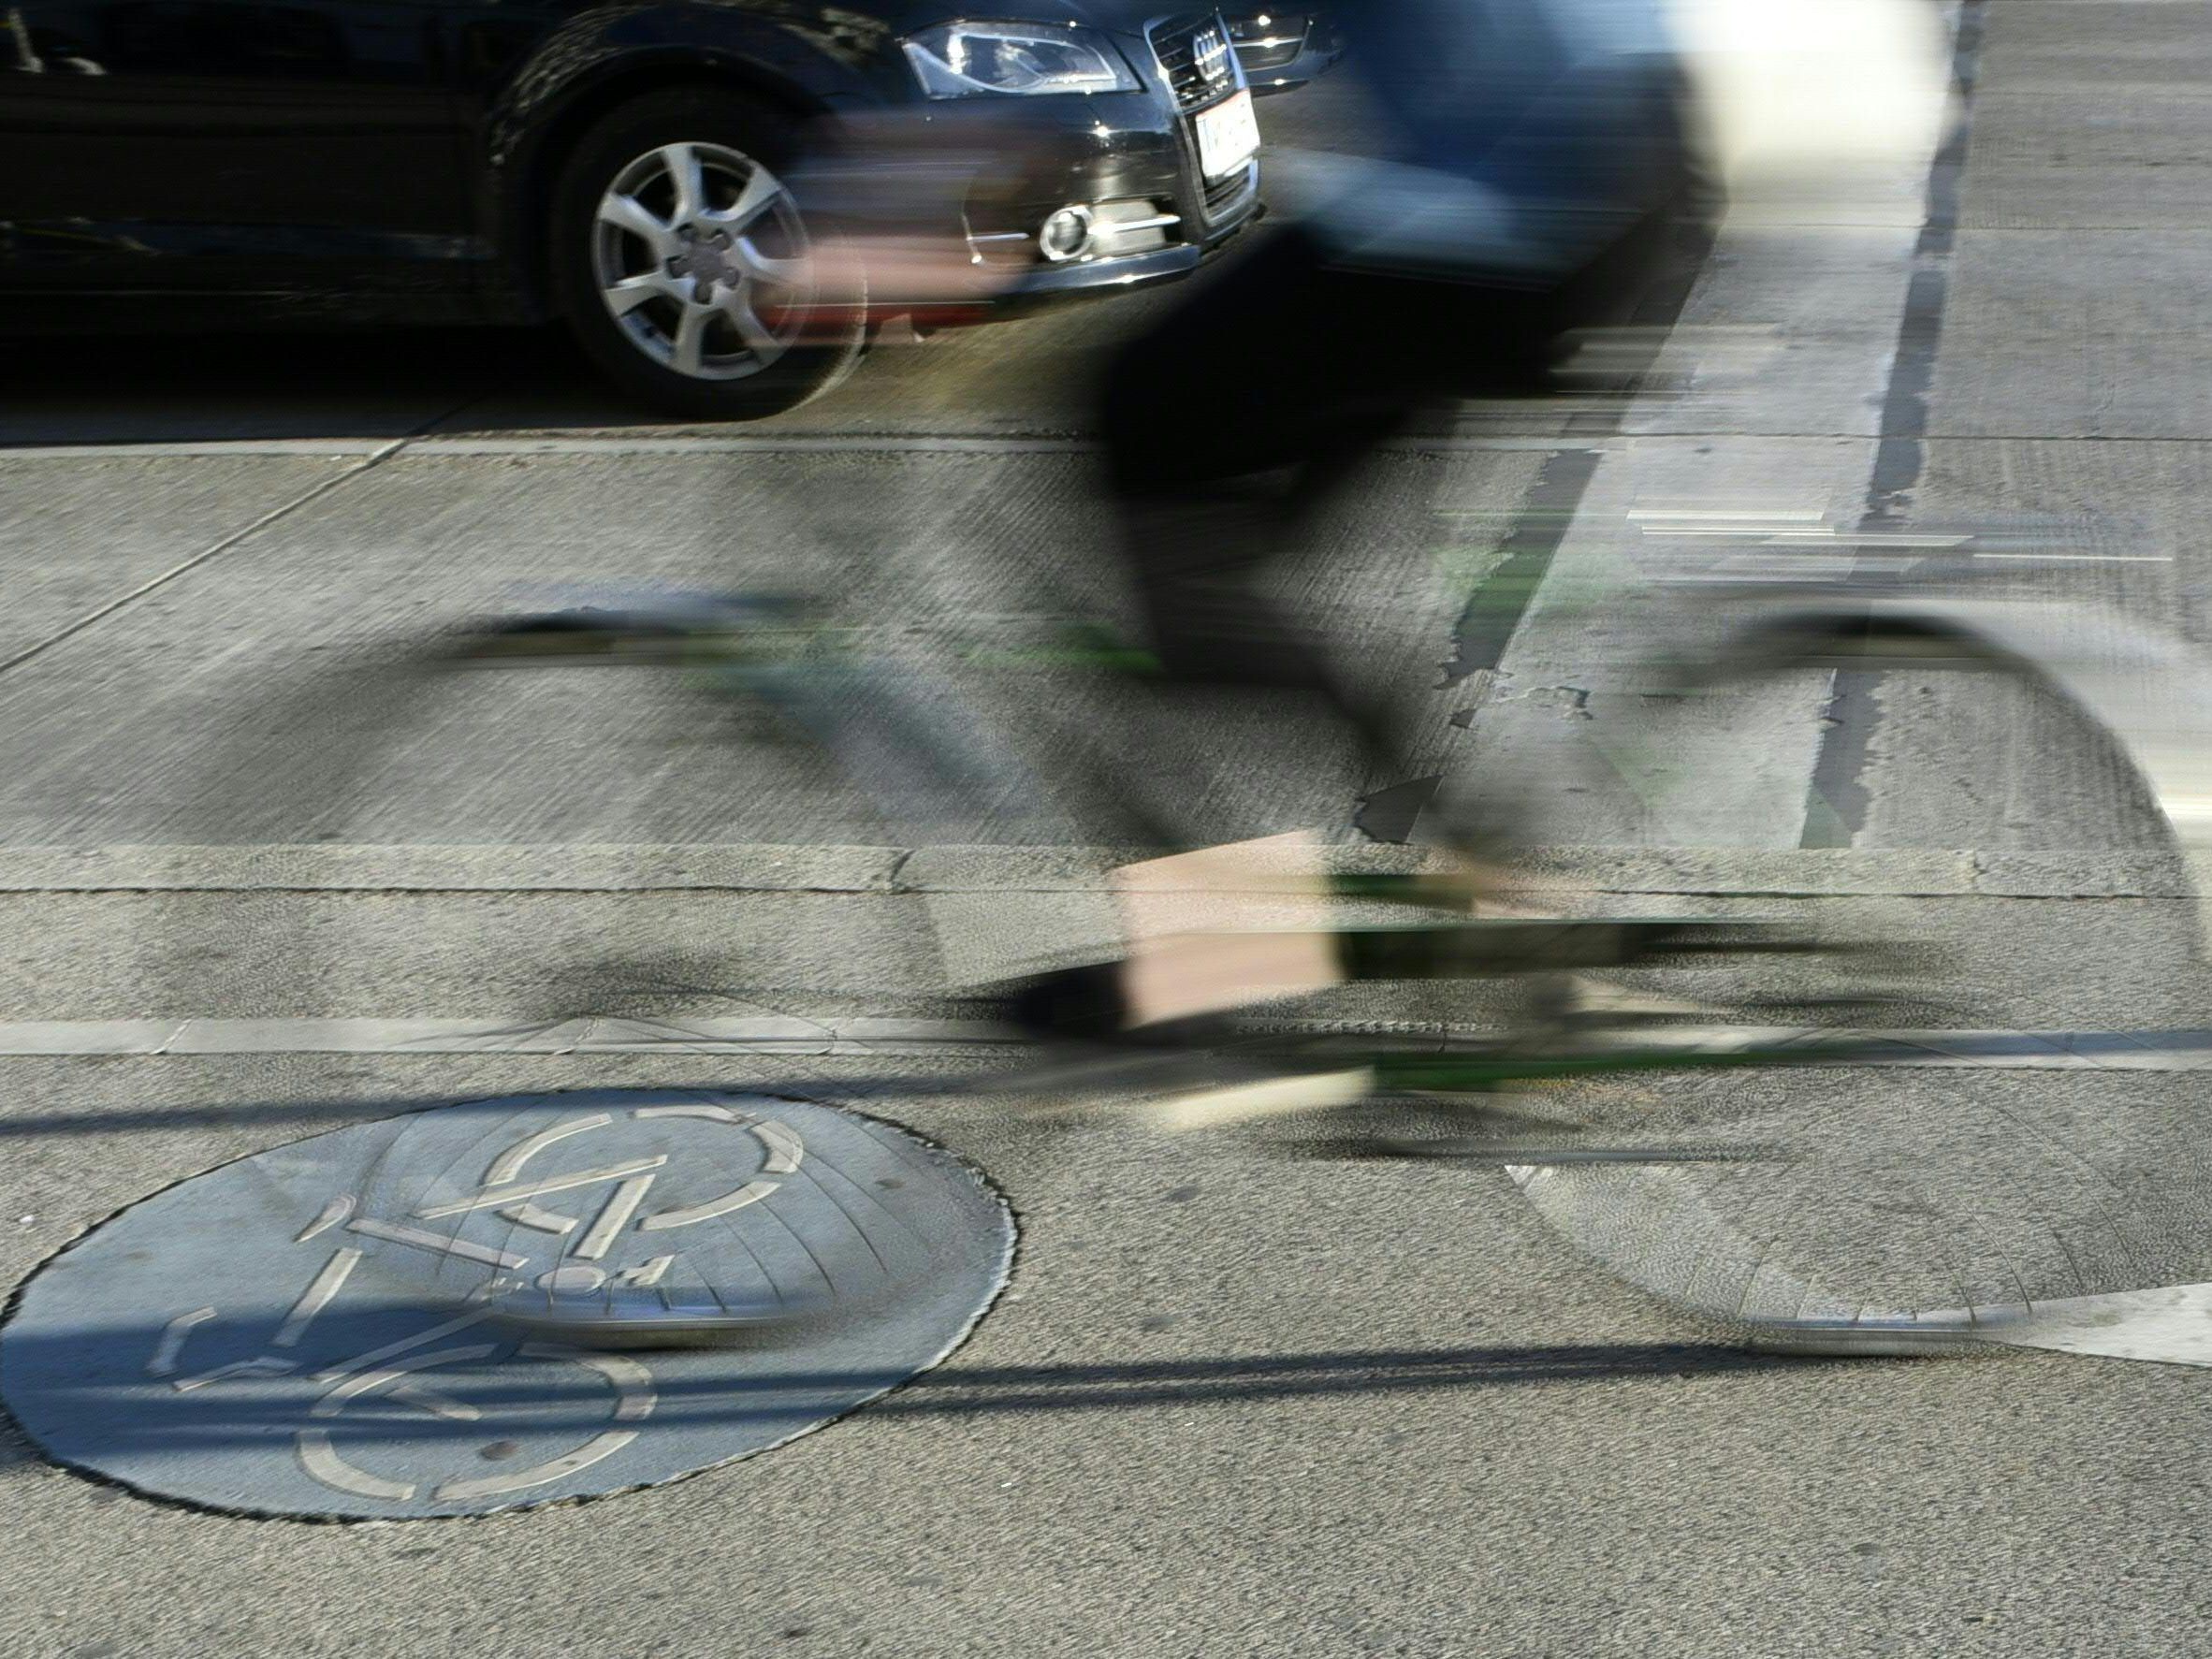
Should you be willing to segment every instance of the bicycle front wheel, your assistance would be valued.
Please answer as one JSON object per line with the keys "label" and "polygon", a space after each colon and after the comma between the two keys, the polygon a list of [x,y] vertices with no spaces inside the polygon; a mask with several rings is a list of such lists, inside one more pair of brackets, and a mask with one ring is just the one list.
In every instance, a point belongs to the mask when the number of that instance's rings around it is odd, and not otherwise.
{"label": "bicycle front wheel", "polygon": [[[1761,920],[1831,949],[1777,957],[1718,956],[1626,979],[1691,1006],[1655,1023],[1776,1040],[1802,1033],[1803,1063],[1621,1078],[1582,1089],[1588,1122],[1652,1142],[1716,1135],[1777,1150],[1768,1162],[1527,1166],[1513,1171],[1523,1194],[1569,1242],[1629,1282],[1763,1345],[1857,1352],[1941,1352],[1983,1339],[2032,1341],[2089,1301],[2212,1278],[2212,1173],[2199,1134],[2208,985],[2201,960],[2202,775],[2212,746],[2212,684],[2177,647],[2073,616],[2061,637],[2042,614],[2004,606],[1834,602],[1763,621],[1729,654],[1727,671],[1679,679],[1628,760],[1659,812],[1669,790],[1710,791],[1724,752],[1683,738],[1667,719],[1725,683],[1730,695],[1829,677],[1826,724],[1810,748],[1805,827],[1797,848],[1683,848],[1639,855],[1646,891],[1574,895],[1578,905]],[[1848,1035],[1857,1054],[1850,1064],[1821,1049]]]}

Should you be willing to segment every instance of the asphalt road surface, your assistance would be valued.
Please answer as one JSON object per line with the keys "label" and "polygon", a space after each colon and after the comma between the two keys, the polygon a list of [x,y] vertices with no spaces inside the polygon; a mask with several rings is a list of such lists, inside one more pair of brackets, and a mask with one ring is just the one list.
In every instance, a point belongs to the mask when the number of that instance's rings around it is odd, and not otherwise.
{"label": "asphalt road surface", "polygon": [[[828,592],[872,644],[940,662],[1043,776],[1074,747],[1142,751],[1173,807],[1233,835],[1313,823],[1355,848],[1358,802],[1390,782],[1272,702],[1230,703],[1171,731],[1062,677],[1010,674],[979,649],[1112,600],[1083,409],[1099,355],[1170,297],[1142,296],[983,332],[884,346],[846,386],[787,419],[732,429],[660,424],[607,400],[560,342],[537,333],[36,345],[16,355],[0,422],[0,1273],[13,1283],[100,1219],[195,1172],[323,1130],[487,1094],[675,1084],[801,1091],[905,1123],[987,1171],[1022,1227],[1011,1287],[963,1347],[914,1385],[785,1448],[662,1488],[480,1520],[321,1527],[155,1503],[50,1465],[13,1430],[0,1447],[8,1566],[0,1646],[22,1654],[2165,1654],[2207,1652],[2203,1492],[2212,1386],[2198,1368],[2038,1353],[1971,1361],[1817,1361],[1751,1354],[1578,1257],[1496,1170],[1289,1159],[1253,1138],[1110,1120],[1048,1134],[1013,1104],[930,1092],[973,1060],[931,1039],[979,1011],[968,982],[1097,921],[1095,835],[1018,793],[924,840],[802,747],[650,674],[402,681],[389,664],[455,618],[636,583]],[[1434,769],[1526,802],[1564,909],[1612,913],[1744,908],[1824,918],[1854,892],[1943,937],[1980,1026],[2212,1026],[2143,798],[2063,712],[2010,690],[1899,675],[1856,689],[1814,673],[1678,706],[1652,697],[1637,641],[1707,649],[1726,618],[1670,580],[1712,569],[1714,525],[1999,524],[2066,556],[2020,575],[2060,620],[2093,604],[2203,640],[2212,547],[2201,505],[2212,417],[2212,6],[2194,0],[2001,0],[1964,11],[1972,125],[1845,222],[1773,213],[1732,223],[1691,297],[1676,353],[1637,397],[1464,413],[1392,448],[1288,584],[1340,619],[1347,661],[1398,698]],[[1710,1179],[1806,1273],[1923,1308],[2210,1279],[2197,1087],[2186,1073],[1833,1070],[1731,1073],[1594,1091],[1579,1102],[1625,1125],[1802,1140],[1797,1171]],[[713,1016],[785,1034],[740,1053],[517,1040],[575,1019]],[[1366,987],[1333,1014],[1439,1017],[1433,991]],[[1272,140],[1326,129],[1327,87],[1262,106]],[[1504,620],[1467,599],[1503,570]],[[424,1041],[463,1021],[506,1040]]]}

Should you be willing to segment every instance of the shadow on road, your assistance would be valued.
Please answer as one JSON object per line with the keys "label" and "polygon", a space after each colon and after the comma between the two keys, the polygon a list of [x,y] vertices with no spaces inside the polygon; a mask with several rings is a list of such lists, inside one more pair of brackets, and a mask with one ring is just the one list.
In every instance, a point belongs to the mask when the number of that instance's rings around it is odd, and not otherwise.
{"label": "shadow on road", "polygon": [[465,423],[468,409],[494,397],[527,396],[547,424],[605,425],[654,419],[648,411],[623,409],[559,329],[486,327],[298,333],[204,334],[105,340],[65,337],[9,343],[9,396],[0,415],[0,449],[28,445],[400,438],[451,420]]}
{"label": "shadow on road", "polygon": [[[731,1431],[737,1450],[869,1402],[877,1413],[951,1418],[1270,1401],[1756,1372],[1824,1362],[1703,1342],[1383,1348],[1035,1364],[950,1364],[922,1374],[778,1361],[772,1348],[751,1347],[721,1363],[695,1349],[632,1354],[650,1366],[654,1433]],[[163,1364],[164,1327],[88,1318],[80,1325],[11,1330],[0,1350],[10,1405],[59,1429],[73,1448],[91,1443],[150,1473],[167,1460],[260,1448],[303,1423],[305,1395],[280,1403],[251,1378],[179,1376],[180,1393],[147,1375]],[[609,1408],[604,1378],[588,1368],[548,1359],[517,1361],[495,1326],[474,1326],[493,1346],[426,1357],[475,1362],[441,1366],[424,1375],[466,1401],[468,1409],[426,1410],[415,1400],[387,1401],[373,1388],[342,1411],[342,1430],[352,1446],[474,1448],[508,1414],[530,1420],[534,1434],[596,1431]],[[313,1347],[327,1358],[389,1336],[400,1305],[325,1315]],[[209,1318],[191,1332],[190,1351],[224,1357],[266,1350],[269,1321]],[[0,1464],[36,1457],[12,1419],[0,1433]],[[419,1309],[415,1320],[452,1319],[452,1305]],[[700,1463],[729,1455],[706,1446]]]}
{"label": "shadow on road", "polygon": [[10,397],[0,412],[0,455],[21,446],[307,442],[365,444],[415,436],[465,437],[652,430],[762,436],[797,432],[816,437],[852,432],[1063,433],[1086,421],[1090,381],[1106,351],[1174,297],[1172,289],[1061,309],[1047,317],[938,333],[922,345],[901,320],[891,322],[847,381],[796,411],[757,421],[702,422],[632,402],[579,355],[562,327],[371,328],[321,332],[206,333],[103,340],[73,336],[7,342]]}

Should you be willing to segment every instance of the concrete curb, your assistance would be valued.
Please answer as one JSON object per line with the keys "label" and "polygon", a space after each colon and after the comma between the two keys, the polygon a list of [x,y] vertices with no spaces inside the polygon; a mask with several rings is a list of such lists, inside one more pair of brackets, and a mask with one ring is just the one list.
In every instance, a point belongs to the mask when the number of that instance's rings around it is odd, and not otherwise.
{"label": "concrete curb", "polygon": [[[22,847],[0,849],[0,893],[265,892],[545,892],[705,891],[772,893],[911,894],[1099,892],[1110,869],[1143,853],[1092,847],[948,845],[917,849],[847,845],[699,844],[515,846],[195,846]],[[1794,850],[1561,846],[1531,852],[1512,873],[1507,890],[1774,896],[1866,895],[2033,898],[2186,897],[2190,894],[2178,861],[2154,852]],[[1403,873],[1448,867],[1433,851],[1415,847],[1340,846],[1321,849],[1326,867],[1342,873]],[[1273,862],[1288,874],[1296,862],[1286,854]]]}

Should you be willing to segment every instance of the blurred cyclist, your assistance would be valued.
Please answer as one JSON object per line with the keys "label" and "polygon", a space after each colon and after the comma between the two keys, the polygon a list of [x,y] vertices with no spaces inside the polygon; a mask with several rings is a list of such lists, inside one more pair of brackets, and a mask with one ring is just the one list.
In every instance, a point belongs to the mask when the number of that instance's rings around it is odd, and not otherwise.
{"label": "blurred cyclist", "polygon": [[1244,574],[1294,536],[1365,454],[1428,407],[1455,398],[1538,392],[1568,331],[1621,319],[1704,206],[1681,77],[1654,0],[1345,0],[1332,12],[1379,118],[1396,130],[1344,167],[1322,207],[1192,297],[1119,355],[1104,388],[1104,429],[1124,544],[1158,653],[1171,674],[1192,679],[1327,685],[1309,641],[1250,593]]}
{"label": "blurred cyclist", "polygon": [[[1373,759],[1391,757],[1385,720],[1340,685],[1316,638],[1254,591],[1254,568],[1290,545],[1380,443],[1440,402],[1541,392],[1572,330],[1629,319],[1652,278],[1697,240],[1711,201],[1692,134],[1688,91],[1655,0],[1346,0],[1330,14],[1347,40],[1347,62],[1388,129],[1362,157],[1346,158],[1320,208],[1191,296],[1117,356],[1103,388],[1103,429],[1123,552],[1158,659],[1171,682],[1296,687],[1353,723]],[[1147,890],[1235,883],[1236,860],[1219,850],[1124,873],[1133,954],[1117,968],[1054,979],[1031,1006],[1040,1023],[1092,1029],[1157,1026],[1371,970],[1317,949],[1313,938],[1177,934]]]}

